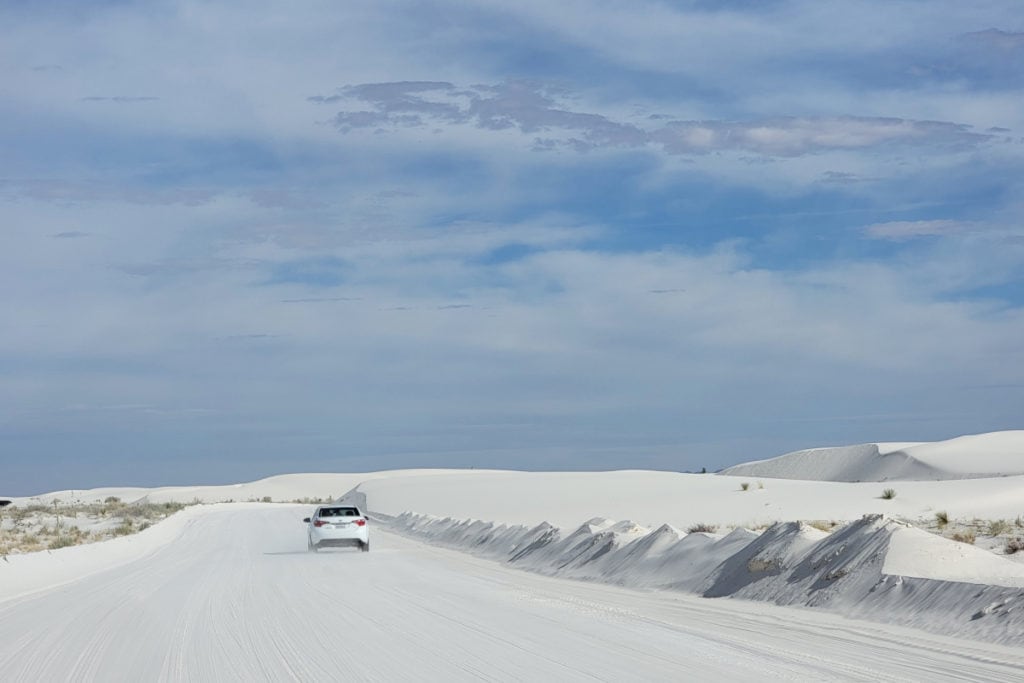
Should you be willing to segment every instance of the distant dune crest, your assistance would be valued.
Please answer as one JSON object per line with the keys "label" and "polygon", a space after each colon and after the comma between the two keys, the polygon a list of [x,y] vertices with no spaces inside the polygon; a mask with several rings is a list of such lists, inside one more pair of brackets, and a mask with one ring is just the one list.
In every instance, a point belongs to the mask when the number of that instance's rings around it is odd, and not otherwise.
{"label": "distant dune crest", "polygon": [[893,480],[914,481],[972,479],[1024,474],[1024,429],[965,436],[944,441],[917,443],[871,443],[858,445],[800,450],[773,458],[741,464],[722,470],[723,475],[803,480],[847,482],[889,481]]}

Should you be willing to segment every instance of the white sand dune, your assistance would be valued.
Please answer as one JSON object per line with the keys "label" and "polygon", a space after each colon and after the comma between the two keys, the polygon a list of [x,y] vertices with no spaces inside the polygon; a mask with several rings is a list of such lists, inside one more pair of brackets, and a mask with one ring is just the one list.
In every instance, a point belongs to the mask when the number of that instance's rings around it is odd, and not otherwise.
{"label": "white sand dune", "polygon": [[[722,476],[643,471],[595,472],[521,472],[478,470],[415,470],[351,474],[291,474],[238,485],[65,491],[13,500],[16,504],[102,500],[113,495],[125,501],[237,502],[191,507],[137,536],[89,546],[8,558],[0,567],[0,601],[126,565],[190,533],[193,521],[212,511],[261,505],[242,501],[338,498],[355,501],[373,511],[375,526],[543,575],[710,597],[728,597],[816,609],[947,634],[1019,646],[1024,645],[1024,610],[1015,609],[1024,596],[1024,562],[1019,558],[949,540],[897,520],[929,520],[941,509],[953,519],[1005,520],[1022,535],[1012,521],[1024,513],[1024,476],[1016,475],[1023,432],[1002,432],[935,443],[885,444],[805,451],[747,465],[744,476]],[[899,480],[894,499],[883,499],[878,481],[854,483],[834,480],[881,474],[891,479],[915,474],[927,480]],[[807,520],[831,520],[839,525],[831,534],[803,523]],[[720,533],[686,532],[698,523],[718,528]],[[280,505],[299,514],[308,507]]]}
{"label": "white sand dune", "polygon": [[404,476],[417,477],[449,473],[451,470],[423,470],[399,470],[369,473],[319,473],[285,474],[245,483],[218,485],[176,486],[152,488],[128,487],[109,487],[90,489],[63,490],[25,497],[7,497],[14,505],[51,504],[55,501],[65,504],[101,502],[112,496],[127,502],[149,502],[153,503],[176,502],[184,503],[257,502],[268,496],[273,502],[287,502],[307,498],[334,499],[360,483],[380,477]]}
{"label": "white sand dune", "polygon": [[740,464],[720,471],[723,475],[844,482],[906,480],[935,480],[981,478],[1024,474],[1024,429],[965,436],[938,442],[912,443],[873,443],[849,446],[800,450],[770,459]]}
{"label": "white sand dune", "polygon": [[[1022,648],[837,617],[822,610],[797,610],[750,601],[706,600],[680,592],[638,591],[591,582],[565,581],[407,539],[376,527],[370,554],[346,550],[308,554],[299,517],[308,506],[236,503],[197,506],[181,513],[187,524],[173,518],[128,539],[139,545],[133,561],[0,602],[0,670],[8,681],[335,681],[339,680],[426,681],[757,681],[847,681],[970,680],[1016,683],[1024,673]],[[70,566],[103,547],[77,546],[0,563],[0,593],[5,592],[9,575],[60,558]],[[592,528],[630,536],[631,528],[595,521]]]}

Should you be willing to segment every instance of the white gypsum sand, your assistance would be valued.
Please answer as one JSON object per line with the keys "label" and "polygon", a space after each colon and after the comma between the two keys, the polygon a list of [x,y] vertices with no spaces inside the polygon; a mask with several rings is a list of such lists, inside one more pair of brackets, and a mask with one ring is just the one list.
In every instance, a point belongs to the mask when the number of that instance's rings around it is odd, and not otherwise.
{"label": "white gypsum sand", "polygon": [[[520,472],[477,470],[418,470],[353,474],[293,474],[237,485],[59,492],[14,500],[18,504],[120,497],[126,502],[290,500],[347,497],[369,505],[377,531],[384,528],[535,573],[656,591],[668,600],[674,595],[729,597],[793,606],[966,638],[1018,646],[1024,644],[1024,564],[991,542],[988,550],[959,543],[909,525],[905,521],[928,522],[940,509],[952,520],[999,521],[1005,537],[1024,532],[1015,522],[1024,511],[1024,476],[1001,476],[999,457],[1012,472],[1019,456],[1012,447],[986,450],[984,458],[974,459],[972,449],[987,442],[1011,443],[1020,432],[944,441],[929,465],[935,470],[938,460],[982,462],[991,476],[981,478],[859,483],[775,478],[770,466],[787,467],[786,457],[759,462],[764,478],[641,471],[599,472]],[[286,510],[298,520],[311,506],[236,503],[193,506],[139,535],[88,546],[8,557],[0,566],[0,602],[32,592],[44,594],[56,586],[135,564],[170,543],[184,549],[194,521],[221,510]],[[860,448],[829,451],[830,464],[846,471],[865,463]],[[889,444],[898,450],[922,452],[923,445]],[[896,489],[892,499],[882,497],[884,487]],[[816,529],[802,521],[827,520]],[[292,532],[304,543],[300,524]]]}

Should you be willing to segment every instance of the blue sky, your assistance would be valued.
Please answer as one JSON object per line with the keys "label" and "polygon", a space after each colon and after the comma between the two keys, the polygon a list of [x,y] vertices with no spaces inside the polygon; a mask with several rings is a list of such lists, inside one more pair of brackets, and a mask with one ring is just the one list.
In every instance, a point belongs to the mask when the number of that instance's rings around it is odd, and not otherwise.
{"label": "blue sky", "polygon": [[0,493],[19,495],[63,488],[229,482],[294,471],[363,471],[402,467],[711,469],[804,447],[882,440],[929,440],[1022,426],[1024,367],[1024,26],[1016,0],[955,1],[587,2],[228,2],[176,1],[76,3],[57,1],[0,5],[0,305]]}

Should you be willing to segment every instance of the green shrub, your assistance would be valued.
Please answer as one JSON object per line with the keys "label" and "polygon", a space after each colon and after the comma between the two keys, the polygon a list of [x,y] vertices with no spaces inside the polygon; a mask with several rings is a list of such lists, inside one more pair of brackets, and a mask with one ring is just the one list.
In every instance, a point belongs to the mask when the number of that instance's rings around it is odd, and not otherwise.
{"label": "green shrub", "polygon": [[891,488],[885,488],[882,493],[881,498],[885,500],[890,500],[896,497],[896,491]]}
{"label": "green shrub", "polygon": [[741,483],[741,490],[744,491],[748,491],[750,486],[751,485],[747,482],[743,482],[745,483]]}
{"label": "green shrub", "polygon": [[942,527],[946,526],[949,522],[948,513],[944,511],[940,511],[935,513],[936,522],[938,526]]}

